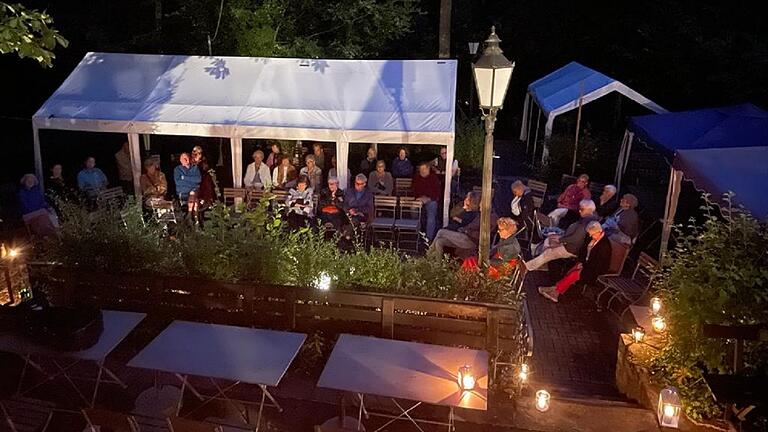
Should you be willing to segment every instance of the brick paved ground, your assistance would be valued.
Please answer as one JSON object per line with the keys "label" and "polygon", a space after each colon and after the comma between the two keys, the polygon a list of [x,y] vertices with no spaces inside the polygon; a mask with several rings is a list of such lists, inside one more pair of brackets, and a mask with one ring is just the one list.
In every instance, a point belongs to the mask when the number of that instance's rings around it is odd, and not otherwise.
{"label": "brick paved ground", "polygon": [[616,390],[614,378],[618,338],[618,326],[613,315],[608,312],[598,312],[592,300],[581,296],[579,290],[571,291],[556,304],[545,298],[537,292],[537,287],[554,285],[555,277],[544,271],[528,272],[524,284],[534,333],[534,353],[532,361],[536,384],[550,388],[562,396],[623,400],[622,396]]}

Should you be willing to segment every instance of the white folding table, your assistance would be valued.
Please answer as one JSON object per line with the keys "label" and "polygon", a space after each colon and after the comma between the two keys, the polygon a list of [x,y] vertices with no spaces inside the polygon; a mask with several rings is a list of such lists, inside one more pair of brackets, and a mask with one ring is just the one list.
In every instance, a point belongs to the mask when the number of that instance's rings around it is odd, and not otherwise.
{"label": "white folding table", "polygon": [[[343,334],[339,338],[321,375],[317,386],[355,393],[359,399],[358,429],[361,425],[363,413],[368,414],[364,402],[364,395],[368,394],[390,398],[401,413],[382,426],[377,431],[398,420],[409,420],[421,431],[418,421],[410,413],[423,403],[449,407],[449,418],[447,423],[438,423],[449,427],[449,431],[454,430],[454,407],[481,410],[487,410],[488,353],[483,351]],[[470,366],[476,379],[475,390],[463,392],[458,385],[458,369],[466,364]],[[415,401],[407,410],[396,399]]]}
{"label": "white folding table", "polygon": [[[223,399],[238,410],[247,424],[248,418],[226,393],[241,383],[257,385],[262,392],[256,428],[258,432],[265,399],[269,398],[273,405],[281,411],[281,407],[267,389],[278,385],[306,338],[306,334],[183,321],[174,321],[134,358],[129,362],[128,366],[172,373],[181,380],[182,386],[177,407],[177,416],[180,412],[184,390],[188,388],[204,404],[215,399]],[[209,378],[217,390],[217,394],[205,397],[189,383],[188,375]],[[231,385],[223,389],[215,379],[233,381]]]}
{"label": "white folding table", "polygon": [[[142,313],[102,310],[103,330],[95,345],[85,350],[79,351],[62,351],[48,345],[42,345],[23,335],[12,333],[0,333],[0,351],[10,352],[21,356],[25,362],[18,384],[17,393],[23,395],[59,376],[64,377],[86,404],[92,407],[96,400],[99,388],[101,383],[119,384],[123,389],[127,386],[109,369],[104,365],[106,358],[147,315]],[[95,378],[95,384],[90,401],[86,398],[75,383],[74,379],[93,380],[89,378],[71,376],[68,372],[83,361],[94,362],[98,367],[98,372]],[[22,391],[23,383],[28,366],[32,366],[47,377],[44,381]],[[56,367],[55,373],[49,375],[39,363],[32,360],[33,356],[45,357],[50,359]],[[59,361],[63,359],[70,360],[69,364],[64,365]],[[103,379],[104,374],[108,375],[109,379]]]}

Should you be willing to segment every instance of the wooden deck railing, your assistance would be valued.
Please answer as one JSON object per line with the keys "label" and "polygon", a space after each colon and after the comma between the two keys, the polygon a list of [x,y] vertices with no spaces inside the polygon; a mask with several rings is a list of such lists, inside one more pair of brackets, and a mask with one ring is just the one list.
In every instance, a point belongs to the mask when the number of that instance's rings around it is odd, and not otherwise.
{"label": "wooden deck railing", "polygon": [[229,283],[176,277],[123,274],[103,274],[63,268],[30,269],[37,286],[43,286],[53,304],[87,303],[99,307],[143,312],[169,318],[308,332],[320,330],[333,334],[345,332],[455,346],[465,346],[478,349],[532,352],[532,335],[529,330],[524,304],[512,306],[444,300],[366,292],[333,290],[323,291],[307,288],[249,283]]}

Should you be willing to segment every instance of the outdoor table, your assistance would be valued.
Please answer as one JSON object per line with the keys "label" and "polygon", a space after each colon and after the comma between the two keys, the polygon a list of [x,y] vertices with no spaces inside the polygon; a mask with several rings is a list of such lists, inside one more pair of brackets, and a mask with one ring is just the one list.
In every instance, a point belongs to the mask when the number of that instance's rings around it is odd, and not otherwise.
{"label": "outdoor table", "polygon": [[[23,395],[59,376],[64,377],[83,400],[87,404],[92,407],[96,400],[99,388],[101,383],[118,384],[123,388],[127,387],[111,370],[104,365],[106,358],[147,315],[142,313],[102,310],[103,330],[96,344],[88,349],[80,351],[63,351],[47,345],[39,344],[29,338],[19,334],[0,333],[0,351],[10,352],[21,356],[25,361],[17,388],[17,394]],[[74,382],[75,379],[89,381],[93,378],[70,376],[68,372],[83,361],[94,362],[98,367],[98,372],[95,378],[95,384],[90,401],[86,398]],[[21,392],[27,366],[31,366],[46,376],[46,380]],[[57,369],[54,374],[48,374],[41,365],[32,360],[32,356],[49,357]],[[58,359],[69,359],[71,363],[63,366]],[[111,380],[102,378],[105,373]]]}
{"label": "outdoor table", "polygon": [[[488,353],[483,351],[344,334],[339,337],[321,376],[317,386],[355,393],[360,401],[358,420],[359,426],[364,412],[368,415],[364,405],[364,394],[388,397],[402,413],[381,426],[377,431],[398,420],[409,420],[421,431],[417,421],[409,413],[423,403],[449,407],[449,418],[447,423],[438,423],[449,427],[449,431],[454,429],[454,407],[481,410],[487,410],[487,395]],[[457,383],[458,369],[466,364],[470,366],[476,379],[475,390],[462,392]],[[410,400],[416,402],[406,410],[396,399]]]}
{"label": "outdoor table", "polygon": [[630,305],[630,310],[633,317],[638,326],[642,327],[647,333],[653,331],[653,328],[651,322],[653,315],[651,308],[647,306]]}
{"label": "outdoor table", "polygon": [[[204,404],[216,399],[222,399],[239,411],[246,425],[249,420],[226,394],[240,383],[257,385],[262,393],[256,427],[258,431],[266,397],[282,413],[282,408],[266,388],[278,385],[306,338],[305,334],[184,321],[177,321],[172,323],[135,357],[129,362],[128,366],[172,373],[181,381],[182,386],[176,411],[179,415],[185,389],[188,388]],[[210,378],[218,393],[206,398],[189,383],[188,375]],[[215,379],[233,381],[231,385],[223,389]]]}

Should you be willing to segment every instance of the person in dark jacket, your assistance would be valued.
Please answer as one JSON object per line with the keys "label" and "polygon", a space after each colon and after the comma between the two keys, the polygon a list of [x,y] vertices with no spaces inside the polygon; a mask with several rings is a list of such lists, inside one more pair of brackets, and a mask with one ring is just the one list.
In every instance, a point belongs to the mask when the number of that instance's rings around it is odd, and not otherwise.
{"label": "person in dark jacket", "polygon": [[363,159],[360,164],[360,173],[361,173],[367,176],[376,169],[377,161],[377,150],[373,147],[368,147],[366,158]]}
{"label": "person in dark jacket", "polygon": [[[447,227],[439,230],[434,240],[429,247],[428,253],[443,256],[445,247],[450,247],[456,249],[458,256],[463,251],[472,251],[476,249],[478,244],[476,240],[479,238],[479,231],[476,239],[469,235],[474,233],[474,227],[473,223],[479,227],[479,215],[480,193],[476,192],[469,192],[465,197],[462,211],[456,216],[451,221]],[[464,252],[464,256],[468,253]]]}
{"label": "person in dark jacket", "polygon": [[347,189],[344,195],[344,208],[345,212],[353,224],[357,224],[368,221],[373,217],[374,205],[374,198],[367,186],[367,180],[366,176],[362,174],[358,174],[355,178],[354,187]]}
{"label": "person in dark jacket", "polygon": [[513,198],[510,204],[510,216],[520,228],[524,227],[529,233],[533,232],[534,222],[533,224],[535,207],[531,191],[520,181],[516,181],[510,186],[513,194]]}
{"label": "person in dark jacket", "polygon": [[568,272],[562,279],[557,282],[556,286],[538,288],[539,293],[548,299],[554,302],[558,302],[558,298],[570,289],[574,284],[585,285],[593,284],[599,276],[607,273],[609,269],[612,255],[612,247],[610,241],[603,231],[602,227],[598,221],[591,221],[587,226],[587,232],[591,240],[583,246],[579,255],[579,262],[573,267]]}
{"label": "person in dark jacket", "polygon": [[595,203],[591,200],[582,200],[579,205],[580,220],[571,224],[562,236],[553,235],[544,240],[541,246],[541,253],[535,258],[527,262],[526,266],[529,271],[536,270],[544,264],[555,259],[572,258],[577,257],[579,252],[586,241],[587,236],[585,229],[590,222],[599,219],[595,214]]}
{"label": "person in dark jacket", "polygon": [[616,194],[617,190],[615,186],[611,185],[605,185],[602,193],[595,202],[596,206],[596,212],[601,218],[605,218],[613,214],[619,207],[618,197]]}
{"label": "person in dark jacket", "polygon": [[338,231],[343,225],[347,221],[344,210],[344,190],[339,188],[339,180],[335,177],[329,177],[327,181],[328,187],[320,192],[318,202],[318,209],[317,213],[320,219],[323,224],[329,224]]}
{"label": "person in dark jacket", "polygon": [[620,208],[608,218],[606,220],[604,224],[604,228],[611,239],[625,245],[632,245],[634,241],[639,235],[640,221],[636,208],[638,204],[638,200],[636,196],[632,194],[625,194],[620,201]]}
{"label": "person in dark jacket", "polygon": [[398,156],[393,160],[391,169],[391,173],[394,178],[408,178],[413,176],[414,170],[414,166],[408,158],[406,149],[402,147],[398,149]]}
{"label": "person in dark jacket", "polygon": [[[515,236],[518,230],[516,222],[512,219],[507,217],[502,217],[497,220],[499,239],[492,247],[489,253],[489,261],[488,276],[492,279],[497,279],[502,276],[507,275],[510,269],[515,266],[520,255],[521,248]],[[478,261],[476,256],[472,256],[465,259],[462,265],[462,270],[476,271],[478,268]]]}
{"label": "person in dark jacket", "polygon": [[426,219],[426,236],[429,241],[434,240],[437,229],[437,215],[439,207],[439,202],[442,196],[443,188],[437,175],[432,172],[428,163],[422,163],[419,167],[418,173],[413,177],[412,186],[414,197],[422,201]]}
{"label": "person in dark jacket", "polygon": [[59,226],[58,219],[53,209],[47,201],[44,196],[36,176],[32,174],[25,174],[20,180],[21,188],[18,193],[18,197],[24,222],[30,229],[35,234],[45,237],[55,234]]}

